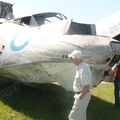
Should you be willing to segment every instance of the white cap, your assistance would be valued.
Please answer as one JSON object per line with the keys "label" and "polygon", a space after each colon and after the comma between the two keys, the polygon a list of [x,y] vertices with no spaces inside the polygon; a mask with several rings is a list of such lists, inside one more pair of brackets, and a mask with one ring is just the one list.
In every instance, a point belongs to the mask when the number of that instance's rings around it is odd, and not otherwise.
{"label": "white cap", "polygon": [[81,59],[82,59],[82,55],[81,51],[77,50],[74,50],[73,52],[68,55],[68,57],[70,57],[74,59],[76,58]]}

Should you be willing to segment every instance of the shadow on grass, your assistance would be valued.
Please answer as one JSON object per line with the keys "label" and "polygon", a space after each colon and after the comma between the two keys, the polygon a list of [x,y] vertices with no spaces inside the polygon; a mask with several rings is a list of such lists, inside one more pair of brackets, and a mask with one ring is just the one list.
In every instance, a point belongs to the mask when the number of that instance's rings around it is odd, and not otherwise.
{"label": "shadow on grass", "polygon": [[[29,116],[35,120],[68,120],[68,118],[67,117],[71,109],[73,102],[73,93],[68,92],[64,89],[56,85],[46,84],[40,84],[40,85],[36,87],[32,87],[23,85],[19,85],[19,89],[18,91],[13,93],[9,96],[4,97],[0,98],[0,100],[11,107],[18,112],[22,112],[23,113],[27,116]],[[88,109],[88,120],[120,120],[120,110],[114,108],[113,104],[106,102],[100,99],[93,96],[92,97]]]}
{"label": "shadow on grass", "polygon": [[36,87],[32,87],[24,85],[20,85],[19,83],[19,90],[14,92],[9,96],[1,97],[0,100],[6,104],[14,109],[15,111],[24,113],[26,116],[30,116],[32,118],[36,120],[67,120],[67,117],[70,110],[71,109],[73,100],[72,93],[68,92],[64,89],[56,85],[48,84],[40,84],[39,86],[37,85]]}
{"label": "shadow on grass", "polygon": [[116,108],[113,106],[115,105],[106,101],[102,100],[101,99],[94,96],[92,96],[90,103],[88,107],[88,112],[87,110],[88,116],[88,120],[120,120],[120,108]]}

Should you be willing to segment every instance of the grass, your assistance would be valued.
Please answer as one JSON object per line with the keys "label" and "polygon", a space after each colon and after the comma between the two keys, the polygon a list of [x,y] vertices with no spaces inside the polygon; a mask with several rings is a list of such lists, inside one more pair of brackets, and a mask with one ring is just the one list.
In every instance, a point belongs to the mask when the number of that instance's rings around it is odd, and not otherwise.
{"label": "grass", "polygon": [[92,90],[92,95],[93,95],[88,108],[88,114],[89,120],[120,120],[120,108],[115,108],[114,105],[114,87],[113,83],[101,83],[100,85]]}
{"label": "grass", "polygon": [[[66,91],[60,87],[58,86],[47,84],[42,84],[37,87],[36,88],[23,85],[17,85],[17,90],[12,89],[7,92],[9,93],[1,95],[0,110],[0,120],[67,120],[67,116],[69,112],[71,106],[72,100],[71,94],[70,94]],[[9,95],[10,92],[11,95]],[[11,91],[12,90],[12,93]]]}
{"label": "grass", "polygon": [[[56,85],[42,84],[36,87],[32,87],[24,85],[14,84],[11,85],[3,86],[0,89],[0,120],[68,120],[68,118],[67,117],[71,109],[73,102],[73,94],[64,90],[64,89]],[[88,110],[88,120],[120,120],[120,109],[118,109],[114,108],[114,107],[113,84],[111,83],[101,83],[100,85],[92,90],[92,98],[89,105]]]}

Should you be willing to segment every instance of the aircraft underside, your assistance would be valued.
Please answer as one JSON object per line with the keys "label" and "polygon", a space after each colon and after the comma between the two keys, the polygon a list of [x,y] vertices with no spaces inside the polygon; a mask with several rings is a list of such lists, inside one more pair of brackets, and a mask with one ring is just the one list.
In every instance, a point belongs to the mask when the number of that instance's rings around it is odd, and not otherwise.
{"label": "aircraft underside", "polygon": [[[75,71],[75,66],[70,63],[71,62],[67,63],[62,62],[60,63],[56,62],[52,62],[50,63],[36,63],[17,66],[12,67],[2,68],[0,71],[0,75],[5,77],[10,78],[13,80],[15,80],[21,83],[30,85],[30,83],[46,83],[55,84],[59,85],[69,91],[72,91],[72,84],[74,79]],[[104,65],[93,65],[95,66],[91,66],[93,75],[93,87],[98,85],[101,81],[101,76],[103,75],[105,67]]]}

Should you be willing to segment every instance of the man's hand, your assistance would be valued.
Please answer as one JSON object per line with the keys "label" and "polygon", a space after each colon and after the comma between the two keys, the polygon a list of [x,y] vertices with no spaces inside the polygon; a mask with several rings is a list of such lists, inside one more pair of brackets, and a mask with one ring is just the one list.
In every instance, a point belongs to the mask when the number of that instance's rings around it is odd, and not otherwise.
{"label": "man's hand", "polygon": [[91,85],[85,85],[82,90],[80,94],[80,97],[79,98],[81,99],[89,92],[90,86]]}

